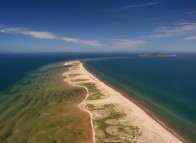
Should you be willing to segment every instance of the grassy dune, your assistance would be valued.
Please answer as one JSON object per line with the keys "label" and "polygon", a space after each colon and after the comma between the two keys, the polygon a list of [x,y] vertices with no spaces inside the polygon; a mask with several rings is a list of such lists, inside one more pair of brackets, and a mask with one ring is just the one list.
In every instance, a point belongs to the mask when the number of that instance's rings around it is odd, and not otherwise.
{"label": "grassy dune", "polygon": [[86,100],[85,101],[84,107],[91,113],[93,128],[95,133],[95,139],[96,143],[110,142],[121,143],[130,143],[134,142],[136,143],[138,140],[142,135],[142,130],[139,126],[135,125],[131,122],[130,121],[126,111],[122,105],[121,104],[117,104],[113,101],[106,101],[108,97],[96,82],[90,78],[89,78],[87,74],[83,72],[81,65],[79,67],[79,62],[72,62],[71,65],[73,65],[68,75],[70,81],[75,83],[77,85],[81,85],[81,86],[86,88],[88,92],[88,96]]}

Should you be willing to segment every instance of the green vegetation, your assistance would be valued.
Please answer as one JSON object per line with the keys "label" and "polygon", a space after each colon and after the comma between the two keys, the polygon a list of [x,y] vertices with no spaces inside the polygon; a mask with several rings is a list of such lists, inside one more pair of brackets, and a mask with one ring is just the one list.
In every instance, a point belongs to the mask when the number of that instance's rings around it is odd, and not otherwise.
{"label": "green vegetation", "polygon": [[119,132],[124,132],[125,130],[126,129],[122,126],[119,126],[118,129]]}
{"label": "green vegetation", "polygon": [[88,81],[88,79],[74,79],[70,81],[74,82],[77,82]]}
{"label": "green vegetation", "polygon": [[110,112],[110,118],[114,119],[118,119],[123,117],[127,115],[126,114],[122,112],[118,112],[113,109],[115,108],[112,108]]}
{"label": "green vegetation", "polygon": [[88,100],[95,100],[100,99],[104,96],[105,96],[97,87],[94,83],[88,82],[84,83],[81,83],[81,85],[86,87],[88,89],[89,95],[87,99]]}
{"label": "green vegetation", "polygon": [[77,67],[81,64],[78,62],[74,62],[73,65],[75,67]]}
{"label": "green vegetation", "polygon": [[91,111],[95,109],[96,107],[92,104],[88,104],[87,103],[86,108]]}
{"label": "green vegetation", "polygon": [[81,75],[79,74],[68,74],[68,75],[70,78],[75,77]]}
{"label": "green vegetation", "polygon": [[80,63],[76,62],[74,62],[73,65],[72,70],[77,70],[79,67]]}
{"label": "green vegetation", "polygon": [[[87,104],[86,107],[89,110],[94,112],[91,113],[95,113],[100,115],[94,117],[93,122],[94,127],[96,135],[96,141],[97,143],[101,143],[106,142],[107,139],[109,143],[110,142],[116,142],[121,143],[123,142],[128,143],[133,142],[137,142],[138,137],[142,136],[142,132],[140,128],[138,126],[126,125],[118,121],[122,119],[122,118],[126,116],[126,114],[117,110],[118,107],[116,105],[112,104],[105,104],[97,106],[92,104]],[[117,122],[115,124],[111,122]],[[108,120],[112,121],[109,123]],[[107,115],[107,116],[104,115],[108,114]]]}

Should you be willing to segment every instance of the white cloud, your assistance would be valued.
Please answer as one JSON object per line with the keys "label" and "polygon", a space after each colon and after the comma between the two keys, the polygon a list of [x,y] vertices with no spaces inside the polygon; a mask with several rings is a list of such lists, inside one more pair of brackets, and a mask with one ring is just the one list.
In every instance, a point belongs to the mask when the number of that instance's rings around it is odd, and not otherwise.
{"label": "white cloud", "polygon": [[104,47],[104,44],[97,40],[84,40],[76,38],[64,37],[60,39],[62,40],[70,43],[81,44],[95,47]]}
{"label": "white cloud", "polygon": [[25,28],[12,28],[0,27],[0,32],[5,33],[16,34],[20,34],[30,36],[34,38],[45,39],[54,39],[58,38],[58,37],[54,35],[54,34],[50,32],[40,31],[35,31],[29,30]]}
{"label": "white cloud", "polygon": [[31,31],[28,31],[24,32],[24,34],[29,35],[35,38],[46,39],[56,39],[57,38],[54,34],[49,32],[45,32]]}
{"label": "white cloud", "polygon": [[67,42],[74,43],[78,43],[79,41],[80,40],[76,38],[72,38],[64,37],[61,39]]}
{"label": "white cloud", "polygon": [[190,37],[185,37],[184,40],[196,40],[196,36],[188,36]]}
{"label": "white cloud", "polygon": [[160,1],[153,1],[155,2],[144,3],[140,4],[136,4],[130,5],[124,7],[125,9],[132,8],[144,7],[151,6],[159,4]]}
{"label": "white cloud", "polygon": [[167,27],[160,27],[156,29],[155,30],[156,34],[148,35],[147,38],[160,38],[173,36],[177,36],[186,34],[196,32],[196,23],[181,23],[177,24],[173,25],[175,26]]}
{"label": "white cloud", "polygon": [[103,47],[105,45],[100,42],[96,40],[81,40],[81,44],[83,44],[96,47]]}
{"label": "white cloud", "polygon": [[142,40],[120,40],[117,39],[113,40],[113,42],[112,47],[117,48],[131,48],[146,44],[146,41]]}

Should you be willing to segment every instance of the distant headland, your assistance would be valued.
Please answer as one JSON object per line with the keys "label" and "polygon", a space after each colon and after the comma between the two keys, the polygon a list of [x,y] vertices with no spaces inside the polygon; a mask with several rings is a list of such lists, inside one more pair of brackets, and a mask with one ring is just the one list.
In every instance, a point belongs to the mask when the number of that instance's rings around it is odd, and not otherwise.
{"label": "distant headland", "polygon": [[151,57],[175,57],[176,55],[177,54],[173,54],[159,53],[146,53],[138,56]]}

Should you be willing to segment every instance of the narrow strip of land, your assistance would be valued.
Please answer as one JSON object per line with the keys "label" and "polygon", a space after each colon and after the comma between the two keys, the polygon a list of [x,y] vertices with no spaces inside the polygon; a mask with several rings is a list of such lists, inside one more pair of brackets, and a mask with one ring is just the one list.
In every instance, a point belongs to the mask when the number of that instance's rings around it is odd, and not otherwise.
{"label": "narrow strip of land", "polygon": [[66,78],[65,81],[74,86],[83,86],[87,91],[87,96],[84,100],[80,105],[80,108],[84,110],[90,114],[92,127],[92,133],[94,138],[93,141],[98,143],[107,142],[139,142],[146,142],[150,143],[154,142],[159,143],[181,143],[181,141],[166,129],[163,127],[140,108],[135,104],[126,98],[120,93],[116,91],[102,82],[86,70],[83,66],[81,62],[77,61],[73,61],[65,63],[67,65],[72,65],[69,71],[65,73]]}

